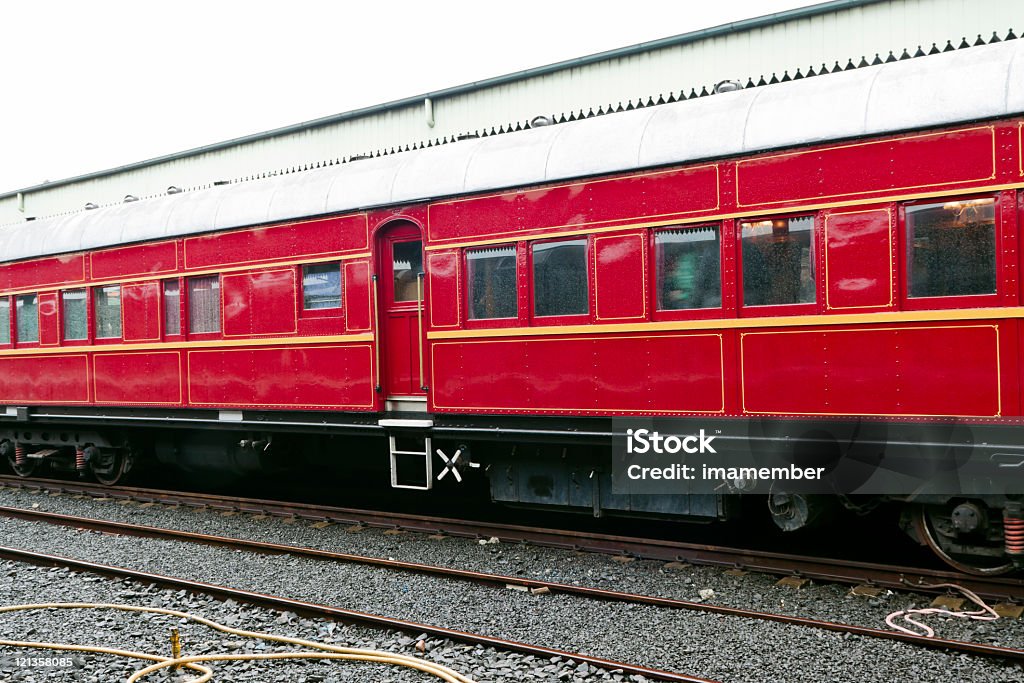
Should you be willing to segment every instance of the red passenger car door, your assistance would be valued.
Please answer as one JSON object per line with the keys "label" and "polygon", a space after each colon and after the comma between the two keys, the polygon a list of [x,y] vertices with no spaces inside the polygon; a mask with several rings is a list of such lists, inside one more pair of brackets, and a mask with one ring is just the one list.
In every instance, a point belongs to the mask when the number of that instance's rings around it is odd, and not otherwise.
{"label": "red passenger car door", "polygon": [[381,297],[380,326],[381,361],[383,368],[383,386],[386,397],[424,396],[426,392],[425,370],[422,365],[425,348],[423,309],[424,290],[422,241],[420,231],[414,224],[402,223],[383,231],[377,239],[379,284]]}

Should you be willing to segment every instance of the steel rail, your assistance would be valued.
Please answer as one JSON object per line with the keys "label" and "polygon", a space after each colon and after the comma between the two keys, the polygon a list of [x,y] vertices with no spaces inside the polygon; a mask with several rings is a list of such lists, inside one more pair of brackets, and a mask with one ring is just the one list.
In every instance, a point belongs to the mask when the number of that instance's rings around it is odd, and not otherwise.
{"label": "steel rail", "polygon": [[212,535],[180,530],[66,515],[38,510],[0,506],[0,517],[12,518],[142,538],[153,538],[231,548],[265,554],[285,554],[295,557],[371,566],[388,569],[503,586],[518,586],[531,590],[539,589],[597,600],[652,605],[656,607],[687,610],[741,618],[754,619],[874,638],[897,641],[925,647],[991,657],[1024,660],[1024,650],[966,641],[928,637],[876,628],[704,603],[512,576],[323,550],[313,548]]}
{"label": "steel rail", "polygon": [[420,634],[546,658],[560,657],[608,670],[619,670],[628,675],[640,675],[655,680],[685,683],[720,683],[715,681],[679,673],[526,643],[399,619],[338,607],[314,603],[138,570],[8,547],[0,546],[0,557],[36,565],[64,567],[74,570],[118,578],[150,583],[156,585],[279,610],[384,629]]}
{"label": "steel rail", "polygon": [[1003,577],[978,577],[950,571],[903,567],[848,560],[809,557],[791,554],[645,538],[630,537],[467,520],[225,496],[127,487],[108,487],[80,482],[0,476],[0,486],[86,495],[100,499],[121,499],[272,516],[344,523],[470,538],[496,537],[503,542],[514,543],[524,542],[541,546],[665,561],[678,561],[701,565],[735,568],[778,575],[789,575],[840,583],[867,583],[881,587],[934,593],[945,590],[928,587],[932,583],[954,582],[989,600],[1024,601],[1024,580]]}

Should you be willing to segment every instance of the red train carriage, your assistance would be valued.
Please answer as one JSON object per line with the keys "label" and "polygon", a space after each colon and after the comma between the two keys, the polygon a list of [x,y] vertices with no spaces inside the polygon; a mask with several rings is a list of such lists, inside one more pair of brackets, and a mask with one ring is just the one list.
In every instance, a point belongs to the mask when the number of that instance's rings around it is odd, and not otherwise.
{"label": "red train carriage", "polygon": [[[731,515],[731,497],[684,490],[669,496],[626,495],[612,491],[608,464],[613,417],[675,417],[787,456],[810,450],[844,457],[854,440],[877,453],[967,447],[1012,466],[1024,462],[1019,228],[1024,184],[1024,42],[1009,42],[509,134],[34,221],[0,231],[0,452],[21,475],[42,466],[90,471],[113,484],[143,456],[195,469],[259,470],[274,458],[277,440],[372,437],[396,487],[430,488],[438,478],[461,481],[469,465],[483,465],[493,498],[503,503],[571,508],[603,513],[717,519]],[[1003,490],[971,496],[897,495],[913,504],[916,532],[950,560],[1000,572],[1021,552],[1019,492]],[[775,492],[769,498],[771,512],[785,529],[812,521],[811,497]],[[352,451],[333,447],[331,457],[344,469]],[[842,496],[831,499],[857,508],[867,502]]]}

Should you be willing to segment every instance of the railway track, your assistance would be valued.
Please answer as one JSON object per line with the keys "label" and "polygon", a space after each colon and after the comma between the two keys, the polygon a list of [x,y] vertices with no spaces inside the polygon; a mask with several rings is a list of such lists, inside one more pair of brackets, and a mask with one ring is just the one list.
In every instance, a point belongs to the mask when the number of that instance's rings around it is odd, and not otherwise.
{"label": "railway track", "polygon": [[[640,594],[432,565],[327,551],[305,547],[211,535],[172,529],[58,514],[38,510],[0,506],[0,517],[52,524],[134,537],[159,539],[224,547],[251,552],[288,555],[316,560],[358,564],[506,587],[516,587],[526,590],[568,594],[593,599],[650,605],[662,608],[685,610],[768,621],[865,637],[897,641],[925,647],[982,656],[1024,661],[1024,650],[986,644],[922,636],[862,626]],[[435,634],[452,638],[452,632],[442,629]],[[595,665],[607,668],[608,660],[594,660]],[[415,628],[427,632],[431,627],[416,623]],[[90,568],[65,564],[81,570]],[[0,555],[12,549],[0,548]],[[616,669],[627,665],[615,662]],[[579,655],[561,655],[579,659]]]}
{"label": "railway track", "polygon": [[372,614],[364,612],[196,581],[186,578],[165,575],[20,549],[0,546],[0,558],[44,566],[60,567],[120,579],[128,579],[173,589],[208,595],[225,600],[229,599],[253,605],[314,617],[415,634],[426,634],[431,637],[445,638],[458,642],[488,647],[541,657],[560,657],[608,670],[617,670],[629,675],[640,675],[652,680],[686,683],[719,683],[712,680],[660,669],[651,668],[532,644]]}
{"label": "railway track", "polygon": [[505,543],[527,543],[542,546],[655,560],[731,568],[847,584],[866,584],[884,588],[932,593],[945,591],[932,585],[942,583],[956,583],[986,599],[1013,602],[1024,602],[1024,580],[1004,577],[980,577],[950,571],[897,566],[664,540],[531,527],[498,523],[299,503],[132,487],[109,487],[82,482],[0,476],[0,487],[88,496],[97,499],[127,500],[269,516],[375,527],[470,538],[496,538]]}

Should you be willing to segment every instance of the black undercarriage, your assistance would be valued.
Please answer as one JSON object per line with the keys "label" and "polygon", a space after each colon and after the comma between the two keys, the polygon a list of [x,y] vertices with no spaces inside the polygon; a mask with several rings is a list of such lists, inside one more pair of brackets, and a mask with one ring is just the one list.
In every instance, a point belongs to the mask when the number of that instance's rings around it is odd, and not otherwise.
{"label": "black undercarriage", "polygon": [[672,495],[615,490],[615,434],[621,439],[626,419],[565,416],[478,416],[413,413],[368,414],[292,411],[167,410],[142,408],[16,407],[0,415],[0,455],[22,476],[48,470],[87,475],[109,484],[121,483],[134,470],[154,463],[193,473],[237,476],[323,466],[343,478],[357,471],[388,477],[395,489],[430,489],[437,485],[485,488],[494,502],[506,505],[579,512],[591,515],[717,521],[739,515],[739,495],[764,497],[769,516],[781,530],[792,531],[825,523],[837,508],[864,514],[883,501],[904,504],[903,528],[956,567],[992,574],[1012,569],[1024,552],[1024,539],[1018,543],[1018,528],[1024,534],[1024,441],[1020,424],[873,420],[739,419],[698,417],[647,422],[675,430],[714,433],[716,455],[747,458],[752,463],[784,462],[825,468],[832,477],[820,491],[737,476],[709,489],[682,482]]}

